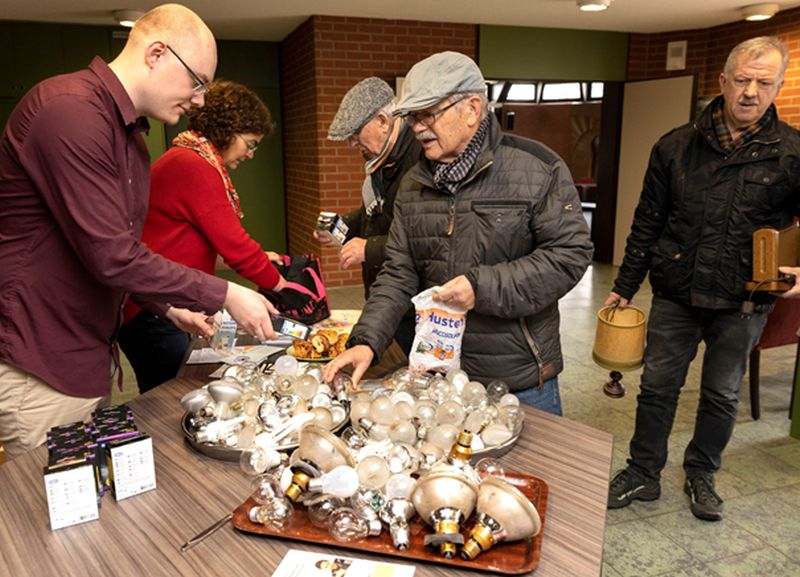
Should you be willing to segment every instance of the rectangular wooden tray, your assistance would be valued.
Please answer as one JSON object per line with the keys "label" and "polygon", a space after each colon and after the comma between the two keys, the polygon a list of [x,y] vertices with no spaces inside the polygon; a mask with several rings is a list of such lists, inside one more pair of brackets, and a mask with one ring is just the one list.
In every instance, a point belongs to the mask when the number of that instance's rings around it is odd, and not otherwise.
{"label": "rectangular wooden tray", "polygon": [[[384,530],[379,536],[366,538],[355,542],[343,543],[335,540],[326,529],[317,527],[310,522],[305,507],[296,504],[294,515],[287,528],[277,532],[249,520],[247,511],[258,505],[250,498],[233,512],[232,525],[239,531],[265,536],[290,539],[372,553],[452,566],[460,568],[506,574],[523,574],[533,571],[537,566],[540,558],[542,541],[546,526],[545,522],[548,486],[541,478],[516,473],[506,473],[506,480],[516,486],[533,503],[541,518],[542,526],[538,535],[532,539],[507,543],[502,542],[470,561],[458,557],[451,559],[443,558],[435,549],[423,546],[424,537],[433,530],[417,516],[410,523],[410,548],[405,551],[399,551],[393,545],[388,530]],[[473,518],[464,525],[467,529],[472,526]]]}

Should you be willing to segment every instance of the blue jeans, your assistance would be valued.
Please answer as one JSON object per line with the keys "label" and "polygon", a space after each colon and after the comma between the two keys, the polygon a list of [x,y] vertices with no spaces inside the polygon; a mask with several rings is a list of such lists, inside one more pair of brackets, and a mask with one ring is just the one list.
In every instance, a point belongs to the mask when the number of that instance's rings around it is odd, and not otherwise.
{"label": "blue jeans", "polygon": [[643,373],[637,407],[635,429],[630,445],[629,465],[649,478],[657,480],[666,463],[668,440],[673,424],[679,396],[690,365],[696,355],[700,340],[705,343],[699,401],[693,437],[686,449],[683,466],[688,478],[703,472],[716,472],[720,467],[722,453],[733,431],[738,405],[738,394],[751,350],[758,340],[767,318],[767,312],[755,312],[747,318],[735,309],[713,310],[681,304],[656,296],[653,301],[648,324]]}
{"label": "blue jeans", "polygon": [[535,386],[529,388],[514,392],[520,402],[559,416],[563,414],[562,409],[557,376],[545,381],[542,388]]}
{"label": "blue jeans", "polygon": [[122,327],[118,336],[118,342],[131,364],[135,372],[140,393],[148,391],[176,376],[191,342],[191,336],[177,327],[169,320],[159,318],[145,311],[140,311],[130,322]]}

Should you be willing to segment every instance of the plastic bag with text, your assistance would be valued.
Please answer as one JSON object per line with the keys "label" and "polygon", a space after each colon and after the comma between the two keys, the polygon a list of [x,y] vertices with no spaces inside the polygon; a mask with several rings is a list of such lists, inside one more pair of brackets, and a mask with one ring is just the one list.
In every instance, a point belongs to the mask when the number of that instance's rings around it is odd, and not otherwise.
{"label": "plastic bag with text", "polygon": [[433,295],[442,290],[437,286],[423,291],[411,299],[416,308],[416,332],[409,359],[409,369],[414,372],[436,371],[446,373],[450,368],[460,368],[461,343],[466,321],[466,311],[433,300]]}

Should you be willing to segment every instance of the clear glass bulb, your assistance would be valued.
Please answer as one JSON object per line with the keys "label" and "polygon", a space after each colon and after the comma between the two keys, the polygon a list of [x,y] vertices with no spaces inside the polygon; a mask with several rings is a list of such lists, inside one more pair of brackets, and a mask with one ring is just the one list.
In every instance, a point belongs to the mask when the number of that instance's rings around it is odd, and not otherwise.
{"label": "clear glass bulb", "polygon": [[387,499],[398,498],[409,498],[412,489],[416,481],[409,475],[405,473],[391,475],[385,486],[385,491]]}
{"label": "clear glass bulb", "polygon": [[274,497],[269,499],[256,510],[255,515],[255,521],[274,531],[285,530],[294,514],[294,510],[293,506],[289,500],[285,498]]}
{"label": "clear glass bulb", "polygon": [[312,479],[309,483],[309,490],[315,490],[318,486],[322,493],[331,495],[342,498],[347,498],[353,495],[359,489],[359,474],[352,467],[345,465],[341,465],[336,467],[317,479]]}
{"label": "clear glass bulb", "polygon": [[240,460],[239,458],[240,467],[245,474],[249,476],[255,476],[263,474],[268,469],[269,464],[267,453],[263,448],[259,447],[240,451]]}
{"label": "clear glass bulb", "polygon": [[297,375],[299,368],[299,364],[297,359],[290,355],[286,354],[278,357],[273,366],[273,370],[276,375],[283,376],[293,376]]}
{"label": "clear glass bulb", "polygon": [[469,378],[466,372],[458,368],[451,368],[446,374],[446,378],[450,383],[454,385],[457,391],[461,392],[466,385],[469,381]]}
{"label": "clear glass bulb", "polygon": [[329,532],[337,541],[344,542],[353,542],[367,537],[369,530],[369,526],[367,520],[360,516],[351,508],[344,507],[337,510],[329,517]]}
{"label": "clear glass bulb", "polygon": [[345,500],[328,495],[318,495],[304,501],[307,508],[308,517],[312,524],[323,529],[329,527],[330,519],[331,515],[338,509],[345,505]]}
{"label": "clear glass bulb", "polygon": [[388,465],[384,459],[377,455],[370,455],[361,460],[357,465],[356,469],[360,483],[365,488],[377,490],[383,487],[388,479],[391,473]]}
{"label": "clear glass bulb", "polygon": [[269,499],[275,497],[283,497],[284,492],[282,488],[279,478],[271,474],[265,474],[257,477],[251,482],[251,495],[254,501],[259,504],[263,504]]}
{"label": "clear glass bulb", "polygon": [[351,451],[356,452],[363,447],[367,441],[367,437],[364,432],[360,427],[355,427],[349,426],[344,429],[341,434],[340,437],[351,450]]}
{"label": "clear glass bulb", "polygon": [[285,396],[292,395],[294,390],[294,386],[295,378],[290,375],[283,375],[278,378],[276,385],[276,389],[278,393]]}
{"label": "clear glass bulb", "polygon": [[369,418],[369,416],[371,401],[369,397],[359,396],[351,401],[350,410],[350,418],[352,423],[358,423],[363,418]]}
{"label": "clear glass bulb", "polygon": [[465,412],[461,404],[453,400],[443,402],[437,409],[436,416],[437,421],[440,425],[447,424],[453,425],[460,428],[465,417]]}
{"label": "clear glass bulb", "polygon": [[505,470],[501,464],[495,459],[488,456],[477,461],[474,467],[475,472],[479,475],[480,478],[492,477],[505,478]]}
{"label": "clear glass bulb", "polygon": [[428,427],[435,426],[436,422],[436,413],[437,407],[435,403],[429,400],[420,400],[415,407],[415,416],[422,426]]}
{"label": "clear glass bulb", "polygon": [[437,380],[432,380],[432,383],[428,389],[428,394],[431,400],[438,404],[440,404],[446,401],[451,400],[457,395],[455,385],[444,379],[439,379]]}
{"label": "clear glass bulb", "polygon": [[499,380],[494,380],[487,385],[486,390],[488,398],[490,403],[496,403],[505,395],[509,393],[509,388],[507,384],[503,381]]}
{"label": "clear glass bulb", "polygon": [[519,406],[505,405],[507,406],[500,406],[499,411],[499,420],[513,433],[518,432],[522,425],[523,415],[522,408]]}
{"label": "clear glass bulb", "polygon": [[337,392],[348,391],[352,389],[352,381],[350,377],[340,372],[334,378],[332,382],[333,390]]}
{"label": "clear glass bulb", "polygon": [[295,377],[294,386],[294,394],[303,399],[307,400],[312,398],[316,393],[319,387],[319,381],[311,375],[306,374]]}
{"label": "clear glass bulb", "polygon": [[487,425],[490,421],[484,410],[479,409],[468,414],[463,423],[464,429],[475,434],[479,433],[485,425]]}

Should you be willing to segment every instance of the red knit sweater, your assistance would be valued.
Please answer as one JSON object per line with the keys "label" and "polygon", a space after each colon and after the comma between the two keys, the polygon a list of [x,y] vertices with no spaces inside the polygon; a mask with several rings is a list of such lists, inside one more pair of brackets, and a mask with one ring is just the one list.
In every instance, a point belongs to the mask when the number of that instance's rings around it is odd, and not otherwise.
{"label": "red knit sweater", "polygon": [[[261,247],[245,230],[230,205],[220,173],[195,152],[181,147],[172,147],[152,165],[150,199],[142,240],[153,251],[181,264],[212,274],[214,273],[217,254],[237,273],[263,288],[270,289],[279,281],[279,274]],[[125,323],[134,318],[140,308],[129,300],[125,308]]]}

